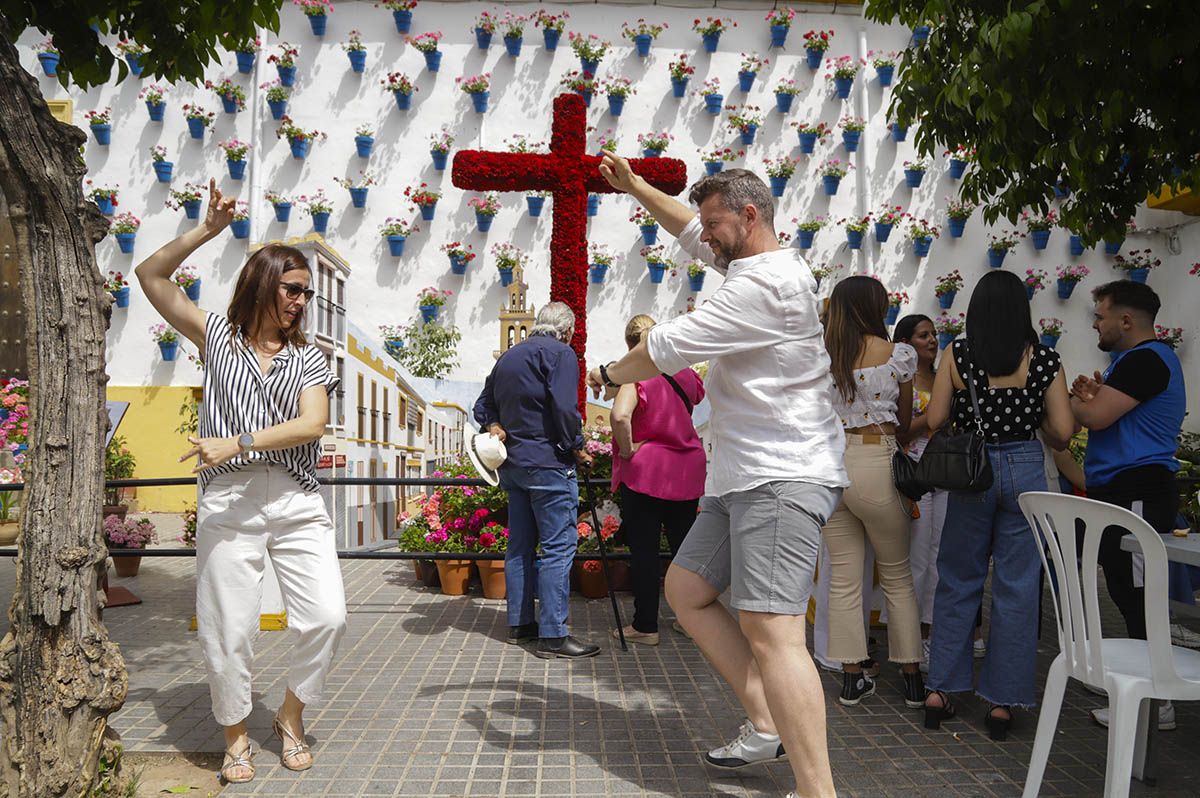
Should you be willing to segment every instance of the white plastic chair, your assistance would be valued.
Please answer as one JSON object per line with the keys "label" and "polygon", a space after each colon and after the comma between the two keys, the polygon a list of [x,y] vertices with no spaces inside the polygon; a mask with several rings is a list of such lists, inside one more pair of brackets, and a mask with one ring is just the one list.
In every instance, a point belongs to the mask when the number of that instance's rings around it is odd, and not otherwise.
{"label": "white plastic chair", "polygon": [[[1128,797],[1138,728],[1148,722],[1157,723],[1157,718],[1147,718],[1150,699],[1200,700],[1200,653],[1169,644],[1166,551],[1162,539],[1146,521],[1126,509],[1094,500],[1047,492],[1027,492],[1019,496],[1019,505],[1037,536],[1044,566],[1048,549],[1057,585],[1052,580],[1060,651],[1049,670],[1023,797],[1037,797],[1053,740],[1068,677],[1107,691],[1110,711],[1105,788],[1105,798]],[[1145,613],[1148,641],[1102,637],[1098,602],[1097,557],[1103,529],[1114,524],[1134,533],[1145,556]],[[1081,552],[1077,546],[1076,519],[1084,524]]]}

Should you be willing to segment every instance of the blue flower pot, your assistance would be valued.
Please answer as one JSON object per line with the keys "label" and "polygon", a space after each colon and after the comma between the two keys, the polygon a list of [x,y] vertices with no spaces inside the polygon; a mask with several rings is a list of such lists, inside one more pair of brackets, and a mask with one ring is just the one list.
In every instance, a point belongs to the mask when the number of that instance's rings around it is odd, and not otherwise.
{"label": "blue flower pot", "polygon": [[227,159],[227,166],[231,179],[238,180],[244,179],[247,164],[247,160],[233,160]]}
{"label": "blue flower pot", "polygon": [[478,49],[486,50],[489,49],[493,35],[493,33],[477,26],[474,30],[475,39]]}
{"label": "blue flower pot", "polygon": [[776,109],[782,113],[789,113],[793,104],[795,95],[785,92],[775,92]]}
{"label": "blue flower pot", "polygon": [[244,74],[250,74],[254,68],[257,54],[254,52],[243,52],[239,51],[235,53],[238,72]]}
{"label": "blue flower pot", "polygon": [[201,200],[191,200],[183,203],[183,207],[186,219],[197,220],[199,217],[201,206]]}
{"label": "blue flower pot", "polygon": [[785,189],[788,182],[789,178],[784,176],[770,176],[769,179],[772,196],[777,197],[782,197]]}
{"label": "blue flower pot", "polygon": [[425,324],[436,322],[439,316],[440,309],[440,305],[421,305],[419,308],[421,314],[422,320]]}
{"label": "blue flower pot", "polygon": [[244,239],[248,238],[250,229],[250,219],[234,219],[230,224],[231,231],[235,239]]}
{"label": "blue flower pot", "polygon": [[238,113],[239,109],[239,105],[236,96],[228,94],[221,95],[221,99],[224,112],[228,114]]}
{"label": "blue flower pot", "polygon": [[885,316],[885,323],[888,327],[894,325],[898,319],[900,308],[898,305],[889,305],[888,309]]}
{"label": "blue flower pot", "polygon": [[104,196],[102,197],[97,197],[93,200],[103,215],[110,216],[113,214],[114,206],[112,196]]}
{"label": "blue flower pot", "polygon": [[740,140],[743,145],[751,145],[754,143],[758,125],[748,125],[740,132]]}
{"label": "blue flower pot", "polygon": [[676,78],[672,77],[671,82],[674,98],[684,98],[689,78]]}
{"label": "blue flower pot", "polygon": [[1061,336],[1042,333],[1039,337],[1039,340],[1042,345],[1051,348],[1055,348],[1060,337]]}
{"label": "blue flower pot", "polygon": [[814,152],[816,143],[818,138],[818,134],[810,132],[801,132],[798,134],[800,150],[804,154],[811,154]]}
{"label": "blue flower pot", "polygon": [[425,61],[427,70],[434,73],[439,71],[442,58],[442,52],[438,50],[432,51],[424,51],[423,54]]}
{"label": "blue flower pot", "polygon": [[815,70],[819,69],[824,56],[824,50],[813,48],[806,48],[806,62],[809,69]]}
{"label": "blue flower pot", "polygon": [[590,108],[591,101],[592,97],[592,91],[577,91],[576,93],[583,99],[586,107]]}
{"label": "blue flower pot", "polygon": [[311,214],[311,217],[314,231],[323,235],[326,232],[330,216],[330,212],[319,212]]}
{"label": "blue flower pot", "polygon": [[785,25],[769,25],[771,40],[770,47],[784,47],[791,26]]}
{"label": "blue flower pot", "polygon": [[116,233],[115,237],[119,247],[119,252],[126,254],[131,254],[134,250],[135,241],[136,237],[136,233]]}
{"label": "blue flower pot", "polygon": [[452,273],[453,274],[459,276],[465,275],[469,262],[463,256],[453,255],[448,256]]}
{"label": "blue flower pot", "polygon": [[399,257],[403,255],[406,241],[406,237],[401,235],[388,235],[386,238],[390,255],[394,257]]}
{"label": "blue flower pot", "polygon": [[587,198],[587,215],[591,217],[598,215],[598,210],[600,203],[600,196],[595,194],[589,194]]}
{"label": "blue flower pot", "polygon": [[127,285],[120,288],[109,292],[113,298],[117,308],[128,308],[130,300],[130,289]]}
{"label": "blue flower pot", "polygon": [[989,248],[987,252],[988,260],[988,264],[990,268],[1001,268],[1007,253],[1007,250],[998,250]]}
{"label": "blue flower pot", "polygon": [[948,218],[948,230],[951,238],[961,238],[964,233],[966,224],[968,220],[964,218]]}
{"label": "blue flower pot", "polygon": [[293,86],[297,69],[295,66],[285,66],[277,65],[276,67],[281,86],[285,87],[289,87]]}
{"label": "blue flower pot", "polygon": [[653,38],[648,34],[639,34],[632,37],[636,50],[638,56],[643,58],[649,55]]}
{"label": "blue flower pot", "polygon": [[647,267],[649,274],[651,284],[661,284],[666,270],[665,264],[655,263],[647,263]]}
{"label": "blue flower pot", "polygon": [[925,174],[924,170],[905,169],[904,172],[906,185],[910,188],[916,188],[920,186],[923,180]]}
{"label": "blue flower pot", "polygon": [[1069,299],[1073,292],[1078,282],[1074,281],[1059,279],[1057,281],[1057,293],[1059,298],[1063,300]]}
{"label": "blue flower pot", "polygon": [[718,48],[720,37],[720,32],[716,33],[712,33],[702,34],[702,42],[704,50],[709,53],[715,53]]}
{"label": "blue flower pot", "polygon": [[306,138],[297,138],[288,139],[289,141],[292,157],[296,159],[304,159],[308,153],[310,140]]}
{"label": "blue flower pot", "polygon": [[269,110],[274,120],[280,120],[287,112],[288,100],[280,100],[278,101],[268,101]]}
{"label": "blue flower pot", "polygon": [[184,289],[186,297],[193,302],[198,302],[201,294],[201,280],[198,279]]}
{"label": "blue flower pot", "polygon": [[357,156],[361,158],[368,158],[371,154],[374,142],[374,137],[370,136],[356,136],[354,140],[355,142]]}
{"label": "blue flower pot", "polygon": [[140,76],[143,70],[141,65],[140,56],[128,54],[124,57],[131,73],[135,76]]}
{"label": "blue flower pot", "polygon": [[1105,239],[1104,242],[1104,250],[1106,255],[1112,256],[1118,254],[1124,242],[1124,239],[1113,241]]}
{"label": "blue flower pot", "polygon": [[883,243],[887,242],[894,227],[894,223],[888,223],[876,222],[874,225],[874,234],[876,239],[879,243]]}
{"label": "blue flower pot", "polygon": [[754,80],[756,76],[756,72],[752,71],[738,71],[739,89],[744,92],[748,92],[752,89]]}
{"label": "blue flower pot", "polygon": [[448,159],[448,152],[443,152],[435,150],[431,150],[430,153],[434,168],[438,171],[444,171],[447,165]]}
{"label": "blue flower pot", "polygon": [[908,127],[902,126],[897,123],[891,123],[891,136],[894,142],[902,142],[906,140]]}
{"label": "blue flower pot", "polygon": [[657,158],[661,156],[662,150],[654,148],[645,148],[643,151],[643,158]]}
{"label": "blue flower pot", "polygon": [[499,268],[498,270],[501,286],[509,286],[513,281],[513,268]]}
{"label": "blue flower pot", "polygon": [[724,161],[716,161],[714,162],[705,162],[704,164],[706,175],[710,176],[718,173],[722,171],[724,165]]}
{"label": "blue flower pot", "polygon": [[385,350],[390,357],[399,361],[404,349],[404,341],[401,339],[390,339],[384,341]]}
{"label": "blue flower pot", "polygon": [[526,198],[528,213],[530,217],[539,217],[542,212],[546,198],[541,196],[527,195]]}
{"label": "blue flower pot", "polygon": [[940,309],[947,310],[952,307],[958,291],[952,291],[947,293],[942,294],[937,297]]}
{"label": "blue flower pot", "polygon": [[1051,230],[1035,230],[1030,232],[1030,237],[1035,250],[1045,250],[1051,235]]}
{"label": "blue flower pot", "polygon": [[798,248],[805,250],[810,249],[813,245],[816,231],[808,230],[797,230],[797,236]]}
{"label": "blue flower pot", "polygon": [[281,202],[273,205],[276,220],[280,222],[286,223],[289,219],[292,206],[291,202]]}
{"label": "blue flower pot", "polygon": [[949,176],[953,179],[959,179],[963,176],[967,163],[966,161],[956,158],[950,158],[948,164],[948,170]]}
{"label": "blue flower pot", "polygon": [[43,52],[38,54],[38,59],[45,76],[54,77],[57,73],[57,66],[60,61],[60,54],[54,53]]}
{"label": "blue flower pot", "polygon": [[889,87],[893,81],[895,66],[883,66],[876,69],[876,73],[881,87]]}
{"label": "blue flower pot", "polygon": [[307,16],[313,34],[317,36],[324,36],[326,32],[328,19],[326,15],[323,14],[319,15]]}
{"label": "blue flower pot", "polygon": [[589,267],[589,279],[592,284],[599,284],[603,283],[608,269],[608,264],[598,263],[592,263]]}
{"label": "blue flower pot", "polygon": [[717,115],[721,112],[723,103],[723,95],[718,93],[713,94],[704,95],[705,111],[713,115]]}
{"label": "blue flower pot", "polygon": [[1133,282],[1145,284],[1147,280],[1149,272],[1149,268],[1135,268],[1127,271],[1127,278]]}
{"label": "blue flower pot", "polygon": [[932,236],[915,237],[913,240],[914,253],[916,257],[924,257],[929,254],[933,239]]}
{"label": "blue flower pot", "polygon": [[393,13],[393,18],[397,32],[401,34],[408,34],[411,29],[413,14],[411,10],[395,10]]}
{"label": "blue flower pot", "polygon": [[476,113],[485,113],[488,109],[488,102],[490,95],[489,91],[471,93],[471,97],[473,108]]}
{"label": "blue flower pot", "polygon": [[836,195],[840,184],[841,178],[836,176],[828,175],[822,175],[822,182],[826,195]]}
{"label": "blue flower pot", "polygon": [[509,37],[505,36],[503,40],[507,55],[514,58],[519,57],[523,44],[523,37]]}
{"label": "blue flower pot", "polygon": [[851,250],[860,250],[864,239],[864,232],[857,230],[847,230],[846,233],[847,244]]}
{"label": "blue flower pot", "polygon": [[653,225],[639,225],[639,227],[644,245],[649,246],[656,245],[659,228],[657,224]]}
{"label": "blue flower pot", "polygon": [[607,99],[610,113],[615,117],[619,117],[623,110],[625,104],[626,98],[622,96],[614,95],[608,95]]}
{"label": "blue flower pot", "polygon": [[109,145],[111,140],[111,124],[92,124],[90,127],[98,144],[105,146]]}
{"label": "blue flower pot", "polygon": [[556,51],[561,35],[561,31],[549,28],[543,28],[542,31],[544,45],[547,51],[552,52]]}
{"label": "blue flower pot", "polygon": [[190,136],[194,139],[202,139],[206,130],[206,126],[203,119],[187,117],[187,123]]}
{"label": "blue flower pot", "polygon": [[592,60],[581,58],[580,61],[582,71],[595,75],[597,74],[600,62],[599,59]]}
{"label": "blue flower pot", "polygon": [[854,78],[839,78],[834,78],[835,96],[840,99],[848,99],[854,82]]}
{"label": "blue flower pot", "polygon": [[348,189],[351,199],[352,207],[357,208],[365,208],[367,200],[369,188],[365,187],[353,187]]}
{"label": "blue flower pot", "polygon": [[478,231],[483,232],[488,232],[494,220],[495,216],[494,214],[487,214],[476,211],[475,215],[477,224]]}
{"label": "blue flower pot", "polygon": [[855,152],[858,148],[861,139],[862,131],[854,131],[844,130],[842,133],[843,144],[847,152]]}
{"label": "blue flower pot", "polygon": [[688,275],[689,291],[696,293],[702,291],[705,279],[706,273],[703,272],[696,275]]}
{"label": "blue flower pot", "polygon": [[173,170],[173,162],[165,161],[159,161],[152,164],[158,182],[168,183],[171,181]]}
{"label": "blue flower pot", "polygon": [[1028,301],[1029,299],[1031,302],[1036,292],[1036,287],[1028,284],[1026,284],[1025,287]]}
{"label": "blue flower pot", "polygon": [[956,337],[956,334],[947,332],[939,332],[937,335],[939,350],[944,349],[952,343]]}
{"label": "blue flower pot", "polygon": [[165,112],[167,106],[165,102],[153,103],[147,101],[146,106],[150,120],[153,122],[162,122],[164,118]]}
{"label": "blue flower pot", "polygon": [[435,218],[436,208],[436,203],[420,206],[420,215],[424,221],[431,221]]}
{"label": "blue flower pot", "polygon": [[365,68],[367,54],[365,50],[352,50],[347,52],[348,57],[352,71],[356,73],[362,73]]}
{"label": "blue flower pot", "polygon": [[911,41],[915,44],[923,44],[928,38],[930,33],[931,27],[927,25],[914,27],[912,30]]}
{"label": "blue flower pot", "polygon": [[408,110],[411,108],[412,98],[412,94],[395,91],[393,93],[397,108],[402,111]]}
{"label": "blue flower pot", "polygon": [[1069,237],[1069,252],[1074,257],[1078,257],[1082,255],[1085,249],[1081,237],[1072,233]]}
{"label": "blue flower pot", "polygon": [[167,342],[160,341],[158,344],[163,361],[174,361],[177,355],[179,346],[177,341]]}

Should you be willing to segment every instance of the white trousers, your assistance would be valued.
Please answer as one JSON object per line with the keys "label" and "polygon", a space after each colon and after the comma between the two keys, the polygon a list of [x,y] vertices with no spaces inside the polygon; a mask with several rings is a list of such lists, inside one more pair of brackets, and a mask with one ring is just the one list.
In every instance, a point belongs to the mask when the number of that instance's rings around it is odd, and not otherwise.
{"label": "white trousers", "polygon": [[320,494],[304,492],[283,467],[257,464],[213,479],[199,499],[197,523],[197,609],[198,637],[208,674],[214,717],[225,727],[242,721],[251,713],[252,642],[259,629],[263,581],[268,556],[279,584],[295,646],[289,661],[288,687],[305,704],[318,702],[346,623],[344,587],[336,553],[333,527]]}
{"label": "white trousers", "polygon": [[937,561],[948,502],[948,491],[936,490],[924,495],[918,503],[920,517],[912,520],[911,531],[910,562],[913,574],[914,589],[919,607],[920,623],[932,625],[934,597],[938,581]]}

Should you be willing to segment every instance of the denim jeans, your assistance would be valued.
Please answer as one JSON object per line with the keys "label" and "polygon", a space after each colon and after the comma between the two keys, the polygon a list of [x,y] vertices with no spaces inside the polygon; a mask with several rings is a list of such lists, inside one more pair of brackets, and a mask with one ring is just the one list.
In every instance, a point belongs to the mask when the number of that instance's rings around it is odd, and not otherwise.
{"label": "denim jeans", "polygon": [[927,687],[952,693],[971,690],[973,673],[972,641],[976,615],[992,560],[992,600],[986,657],[981,668],[977,693],[987,701],[1001,705],[1029,707],[1035,705],[1035,672],[1041,578],[1040,545],[1016,503],[1021,492],[1046,490],[1042,445],[1036,440],[987,445],[994,476],[993,486],[982,492],[951,491],[937,564],[938,582],[935,594]]}
{"label": "denim jeans", "polygon": [[[509,538],[505,561],[505,573],[507,592],[507,616],[509,627],[534,622],[535,578],[539,603],[538,623],[540,636],[550,638],[567,636],[569,573],[577,547],[578,486],[575,468],[529,468],[506,466],[500,469],[500,483],[507,493],[509,514]],[[542,561],[534,568],[535,549],[540,540]]]}

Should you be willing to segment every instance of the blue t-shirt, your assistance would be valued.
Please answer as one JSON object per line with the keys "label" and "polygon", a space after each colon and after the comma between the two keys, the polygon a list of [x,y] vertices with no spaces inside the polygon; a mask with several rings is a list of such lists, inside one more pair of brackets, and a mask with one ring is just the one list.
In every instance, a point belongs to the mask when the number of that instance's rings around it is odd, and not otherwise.
{"label": "blue t-shirt", "polygon": [[1088,487],[1107,484],[1121,472],[1129,469],[1153,465],[1163,466],[1174,472],[1180,468],[1175,456],[1178,437],[1186,409],[1185,383],[1181,364],[1174,350],[1156,340],[1141,343],[1117,355],[1103,375],[1104,384],[1137,400],[1139,404],[1105,429],[1089,430],[1084,468]]}

